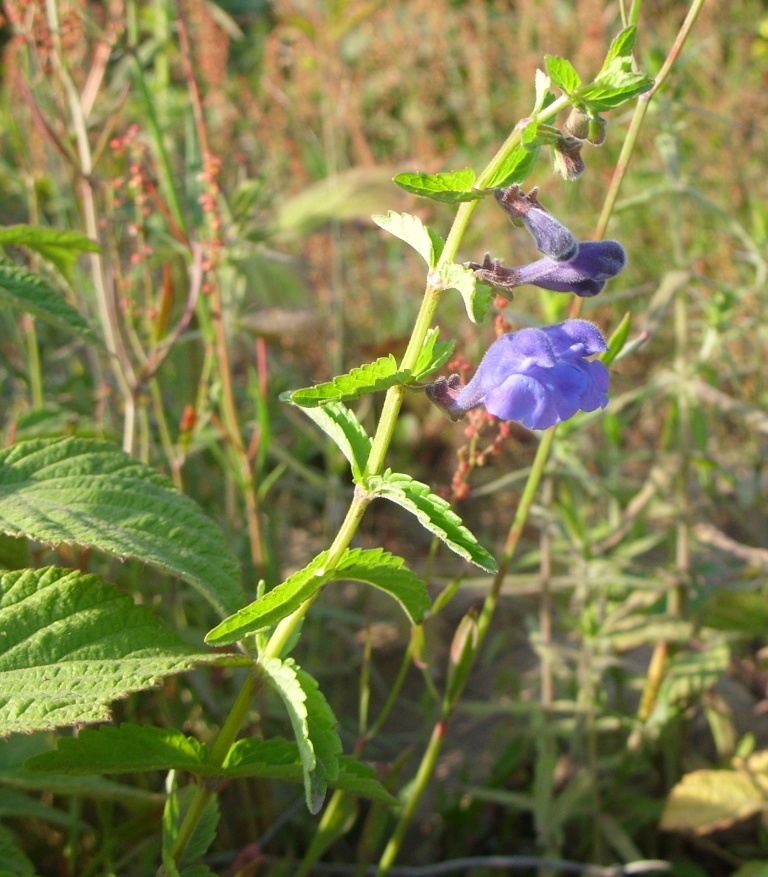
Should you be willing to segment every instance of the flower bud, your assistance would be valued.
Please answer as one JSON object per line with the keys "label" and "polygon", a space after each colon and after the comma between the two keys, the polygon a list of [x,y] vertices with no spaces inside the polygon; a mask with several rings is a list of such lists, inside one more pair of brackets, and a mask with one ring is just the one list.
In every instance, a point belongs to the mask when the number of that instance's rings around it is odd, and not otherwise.
{"label": "flower bud", "polygon": [[553,144],[552,153],[554,168],[566,180],[576,180],[585,172],[585,165],[581,154],[582,142],[574,137],[564,137],[560,142]]}
{"label": "flower bud", "polygon": [[574,107],[565,122],[563,128],[566,134],[579,140],[587,140],[589,134],[590,116],[579,108]]}

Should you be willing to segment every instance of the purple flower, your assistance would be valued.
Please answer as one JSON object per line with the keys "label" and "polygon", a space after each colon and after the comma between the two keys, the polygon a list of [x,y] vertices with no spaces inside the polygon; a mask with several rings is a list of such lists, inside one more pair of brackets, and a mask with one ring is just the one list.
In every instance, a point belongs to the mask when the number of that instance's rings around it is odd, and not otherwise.
{"label": "purple flower", "polygon": [[604,338],[594,325],[584,320],[570,320],[563,323],[539,329],[528,328],[502,336],[487,351],[470,383],[463,387],[458,375],[439,379],[427,388],[427,395],[454,420],[460,419],[471,409],[483,404],[490,413],[503,420],[515,420],[532,429],[545,429],[570,418],[579,410],[589,412],[606,406],[609,374],[604,364],[598,361],[590,361],[585,357],[608,350]]}
{"label": "purple flower", "polygon": [[486,254],[482,264],[472,262],[467,264],[481,281],[508,293],[520,285],[531,284],[553,291],[570,292],[582,297],[594,296],[604,288],[606,281],[618,275],[625,267],[626,257],[623,247],[616,240],[577,242],[571,232],[541,206],[536,197],[536,189],[525,195],[516,185],[494,193],[501,206],[513,220],[520,220],[533,237],[544,257],[530,264],[513,268],[504,268],[500,261]]}

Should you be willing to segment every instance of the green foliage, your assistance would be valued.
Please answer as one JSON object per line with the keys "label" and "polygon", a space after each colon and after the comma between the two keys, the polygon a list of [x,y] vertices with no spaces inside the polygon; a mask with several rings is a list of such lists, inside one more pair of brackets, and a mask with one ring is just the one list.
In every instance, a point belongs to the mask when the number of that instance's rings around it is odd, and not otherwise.
{"label": "green foliage", "polygon": [[275,659],[263,659],[262,669],[271,687],[278,693],[288,713],[298,745],[303,772],[307,807],[313,815],[320,810],[324,800],[328,784],[337,779],[339,768],[338,757],[341,752],[341,743],[335,730],[336,719],[313,678],[297,667],[291,658],[282,661]]}
{"label": "green foliage", "polygon": [[100,247],[95,241],[76,231],[25,225],[0,226],[0,246],[22,246],[39,254],[54,265],[70,281],[74,266],[80,253],[86,252],[95,253],[100,251]]}
{"label": "green foliage", "polygon": [[399,370],[395,357],[391,354],[385,357],[381,357],[374,362],[354,368],[347,374],[335,377],[332,381],[295,391],[286,394],[286,399],[301,407],[315,407],[331,401],[347,401],[356,399],[366,394],[383,390],[407,382],[411,377],[409,370]]}
{"label": "green foliage", "polygon": [[302,407],[305,414],[317,424],[337,445],[351,465],[353,476],[357,481],[361,478],[366,466],[371,447],[371,440],[351,410],[339,402],[331,402],[315,407]]}
{"label": "green foliage", "polygon": [[374,495],[388,499],[412,513],[426,529],[441,540],[455,553],[485,570],[493,573],[497,568],[496,561],[488,551],[481,546],[471,532],[465,527],[456,513],[452,511],[448,502],[432,493],[428,486],[407,475],[388,471],[382,476],[371,476],[366,481],[366,487]]}
{"label": "green foliage", "polygon": [[419,218],[408,214],[399,214],[390,210],[386,215],[376,215],[372,216],[373,221],[383,229],[402,240],[414,249],[422,256],[429,267],[434,268],[442,252],[444,241],[434,232],[422,223]]}
{"label": "green foliage", "polygon": [[86,439],[66,438],[51,440],[31,440],[0,451],[0,532],[55,544],[75,544],[93,547],[121,557],[132,557],[167,570],[189,581],[219,612],[236,608],[242,601],[237,560],[228,552],[221,531],[190,499],[177,492],[163,475],[136,461],[109,443]]}
{"label": "green foliage", "polygon": [[484,197],[484,193],[473,188],[476,179],[475,172],[470,168],[465,168],[444,173],[432,174],[421,172],[412,172],[400,173],[394,178],[394,182],[404,190],[417,195],[450,204],[478,200]]}
{"label": "green foliage", "polygon": [[338,580],[356,580],[371,584],[387,592],[395,598],[414,623],[420,623],[430,603],[424,582],[404,567],[404,560],[379,549],[347,549],[335,568],[326,567],[327,552],[321,553],[308,565],[249,605],[223,621],[207,634],[206,641],[215,645],[233,643],[247,634],[270,628],[289,615],[310,598],[328,582]]}
{"label": "green foliage", "polygon": [[4,259],[0,259],[0,301],[18,308],[54,325],[67,329],[85,340],[98,343],[96,335],[82,316],[42,279],[37,275]]}
{"label": "green foliage", "polygon": [[441,270],[440,279],[445,289],[453,288],[458,290],[462,296],[466,309],[468,318],[474,323],[480,323],[484,318],[490,305],[493,294],[491,287],[478,283],[473,271],[461,265],[454,263],[447,263]]}
{"label": "green foliage", "polygon": [[144,607],[135,605],[129,596],[95,576],[57,568],[4,573],[0,578],[0,624],[4,633],[0,641],[0,733],[26,732],[79,723],[102,721],[109,717],[108,703],[135,691],[157,685],[165,675],[182,672],[202,663],[222,660],[189,647]]}

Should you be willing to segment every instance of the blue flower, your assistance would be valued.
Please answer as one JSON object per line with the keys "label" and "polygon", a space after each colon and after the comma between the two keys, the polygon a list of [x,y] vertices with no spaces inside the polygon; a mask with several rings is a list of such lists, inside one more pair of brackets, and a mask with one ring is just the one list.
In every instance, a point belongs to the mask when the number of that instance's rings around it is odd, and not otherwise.
{"label": "blue flower", "polygon": [[539,329],[529,328],[502,336],[488,349],[471,381],[464,387],[458,375],[439,379],[427,388],[427,395],[454,420],[460,419],[471,409],[483,404],[488,412],[503,420],[515,420],[532,429],[545,429],[570,418],[579,410],[589,412],[606,406],[609,374],[604,364],[598,361],[590,361],[586,357],[608,350],[601,332],[592,324],[583,320],[570,320],[563,323]]}
{"label": "blue flower", "polygon": [[486,254],[482,264],[467,263],[481,281],[508,293],[520,285],[531,284],[553,291],[570,292],[582,297],[594,296],[603,289],[607,281],[620,273],[626,265],[626,254],[621,244],[614,240],[577,242],[572,233],[541,206],[537,199],[537,190],[533,189],[526,195],[516,185],[505,189],[499,189],[494,192],[496,199],[513,221],[520,221],[531,234],[544,257],[530,264],[513,268],[504,268],[500,261]]}

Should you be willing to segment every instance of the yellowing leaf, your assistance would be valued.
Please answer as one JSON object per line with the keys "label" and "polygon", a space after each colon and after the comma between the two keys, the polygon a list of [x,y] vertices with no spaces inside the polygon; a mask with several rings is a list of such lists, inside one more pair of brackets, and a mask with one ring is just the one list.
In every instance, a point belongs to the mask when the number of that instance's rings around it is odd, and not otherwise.
{"label": "yellowing leaf", "polygon": [[768,802],[759,789],[745,774],[726,770],[698,770],[684,776],[669,794],[662,816],[660,826],[663,830],[678,831],[691,831],[697,834],[703,834],[719,829],[726,828],[739,821],[766,809]]}

